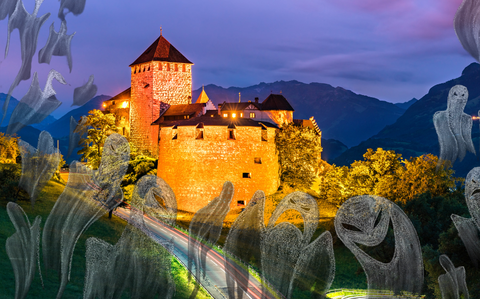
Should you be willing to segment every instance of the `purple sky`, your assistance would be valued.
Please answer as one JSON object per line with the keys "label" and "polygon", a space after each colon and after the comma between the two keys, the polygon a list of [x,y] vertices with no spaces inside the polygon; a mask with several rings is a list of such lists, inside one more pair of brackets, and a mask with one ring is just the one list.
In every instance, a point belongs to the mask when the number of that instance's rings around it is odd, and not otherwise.
{"label": "purple sky", "polygon": [[[352,91],[392,102],[404,102],[414,97],[421,98],[433,85],[459,76],[464,67],[474,61],[460,45],[453,28],[453,17],[462,0],[260,0],[201,0],[180,0],[170,1],[148,0],[137,1],[87,0],[85,11],[79,16],[67,15],[68,33],[77,32],[72,41],[73,71],[69,73],[65,57],[53,57],[50,65],[37,63],[37,55],[34,56],[33,70],[39,73],[40,84],[43,88],[49,69],[54,68],[63,74],[69,85],[54,84],[58,99],[65,103],[52,114],[57,118],[71,109],[74,88],[84,84],[93,73],[99,94],[115,95],[130,86],[129,66],[159,35],[159,27],[163,26],[163,35],[193,63],[193,89],[212,83],[225,87],[235,86],[244,87],[259,83],[295,79],[306,83],[320,82],[343,87]],[[6,93],[20,66],[20,59],[18,31],[13,31],[9,54],[5,60],[0,54],[0,92]],[[54,21],[57,32],[60,24],[57,14],[59,1],[45,0],[39,14],[52,13],[40,32],[37,51],[45,45],[49,27]],[[27,92],[31,80],[21,82],[12,95],[19,100]],[[7,34],[7,19],[0,22],[0,49],[4,50]],[[24,0],[27,11],[33,12],[33,0]]]}

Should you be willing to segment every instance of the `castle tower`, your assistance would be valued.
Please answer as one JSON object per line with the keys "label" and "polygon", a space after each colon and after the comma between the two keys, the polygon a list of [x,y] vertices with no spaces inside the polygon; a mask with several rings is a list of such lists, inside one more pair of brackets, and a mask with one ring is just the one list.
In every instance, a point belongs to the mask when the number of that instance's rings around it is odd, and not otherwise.
{"label": "castle tower", "polygon": [[147,152],[155,157],[158,155],[158,126],[151,125],[159,116],[161,107],[172,105],[185,104],[191,104],[192,83],[191,66],[194,65],[161,35],[143,54],[142,54],[130,65],[131,69],[131,92],[129,117],[130,123],[130,140],[137,148],[140,152]]}

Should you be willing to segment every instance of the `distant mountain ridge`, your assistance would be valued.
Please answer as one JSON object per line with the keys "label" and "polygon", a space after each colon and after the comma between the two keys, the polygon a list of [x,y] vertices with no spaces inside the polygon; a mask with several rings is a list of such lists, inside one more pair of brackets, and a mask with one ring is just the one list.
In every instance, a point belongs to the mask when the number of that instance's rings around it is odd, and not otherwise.
{"label": "distant mountain ridge", "polygon": [[[19,102],[16,98],[12,97],[11,96],[9,103],[9,104],[5,118],[1,126],[4,127],[8,126],[9,120],[10,122],[10,117],[12,113],[18,104]],[[38,124],[33,124],[32,127],[37,128],[35,129],[41,130],[45,129],[48,125],[56,121],[56,118],[50,115],[49,114],[42,122]],[[3,115],[3,107],[7,94],[4,93],[0,93],[0,114]],[[0,118],[1,120],[1,115]]]}
{"label": "distant mountain ridge", "polygon": [[[374,98],[354,93],[341,87],[334,87],[328,84],[320,83],[312,83],[308,84],[293,80],[291,81],[278,81],[271,83],[262,83],[245,88],[233,87],[225,88],[211,84],[204,87],[208,96],[215,105],[225,102],[238,102],[240,93],[241,101],[254,100],[257,96],[261,102],[271,93],[282,93],[295,109],[294,118],[299,119],[307,119],[313,115],[322,133],[322,138],[338,140],[350,147],[358,144],[376,134],[387,125],[392,124],[406,111],[394,104]],[[201,92],[201,88],[192,92],[193,101],[195,101]]]}
{"label": "distant mountain ridge", "polygon": [[[477,63],[472,63],[464,69],[460,77],[448,81],[444,83],[438,84],[432,87],[427,94],[409,107],[402,116],[397,119],[395,123],[388,125],[377,134],[371,138],[354,147],[350,148],[334,160],[334,163],[338,165],[348,165],[356,160],[360,160],[368,148],[374,148],[381,147],[387,150],[392,149],[401,154],[406,158],[413,156],[418,156],[425,153],[439,154],[439,147],[438,138],[433,123],[433,114],[438,111],[446,110],[448,93],[451,88],[456,85],[463,85],[467,87],[469,93],[469,97],[464,112],[473,116],[477,116],[480,108],[480,65]],[[480,166],[479,158],[480,156],[480,135],[479,120],[473,121],[472,134],[472,138],[478,156],[468,153],[462,162],[458,161],[453,165],[457,176],[465,176],[473,167]]]}

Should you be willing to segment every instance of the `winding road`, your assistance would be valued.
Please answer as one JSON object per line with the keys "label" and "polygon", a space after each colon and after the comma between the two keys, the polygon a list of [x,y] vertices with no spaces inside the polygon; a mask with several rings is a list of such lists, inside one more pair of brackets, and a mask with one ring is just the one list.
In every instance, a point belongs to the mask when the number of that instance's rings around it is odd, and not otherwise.
{"label": "winding road", "polygon": [[[228,298],[228,290],[226,280],[226,271],[235,271],[235,273],[231,273],[233,278],[242,276],[245,271],[240,271],[241,267],[230,260],[226,261],[232,266],[227,270],[225,266],[225,260],[224,256],[208,246],[197,241],[183,232],[163,223],[156,219],[144,215],[146,224],[153,234],[157,241],[168,241],[173,239],[174,247],[174,255],[185,267],[188,263],[188,245],[189,239],[194,242],[204,250],[208,250],[206,261],[205,278],[195,276],[195,271],[192,271],[197,281],[202,285],[213,298]],[[237,285],[245,294],[244,298],[256,299],[260,299],[269,298],[267,299],[281,298],[263,287],[262,284],[257,278],[250,275],[248,278],[248,286],[241,281],[237,281]],[[127,220],[129,216],[130,210],[123,208],[117,208],[114,213],[123,219]]]}

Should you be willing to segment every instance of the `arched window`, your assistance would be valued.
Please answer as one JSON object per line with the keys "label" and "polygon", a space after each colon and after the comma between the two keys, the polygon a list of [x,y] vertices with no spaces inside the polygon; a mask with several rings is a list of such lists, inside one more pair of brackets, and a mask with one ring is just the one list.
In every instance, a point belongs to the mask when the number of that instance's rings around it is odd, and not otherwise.
{"label": "arched window", "polygon": [[228,132],[227,139],[230,140],[236,140],[236,126],[234,124],[230,124],[227,129],[227,134]]}
{"label": "arched window", "polygon": [[261,140],[264,141],[268,141],[268,131],[266,126],[262,124],[261,133]]}
{"label": "arched window", "polygon": [[178,136],[177,127],[176,125],[172,127],[172,140],[177,140]]}

